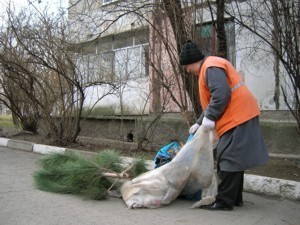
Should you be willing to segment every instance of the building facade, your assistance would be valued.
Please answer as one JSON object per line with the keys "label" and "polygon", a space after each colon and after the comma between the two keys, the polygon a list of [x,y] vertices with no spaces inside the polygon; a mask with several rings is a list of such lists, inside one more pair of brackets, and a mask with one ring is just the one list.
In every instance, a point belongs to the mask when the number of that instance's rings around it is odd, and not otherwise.
{"label": "building facade", "polygon": [[[71,40],[73,44],[72,51],[74,52],[78,72],[82,77],[82,83],[95,84],[85,89],[86,93],[85,108],[107,108],[114,114],[121,115],[142,115],[160,111],[167,112],[180,112],[180,104],[186,104],[188,110],[193,110],[184,89],[176,68],[179,64],[174,64],[173,60],[179,57],[174,42],[174,35],[168,20],[162,10],[158,18],[155,1],[124,1],[110,0],[94,1],[90,0],[80,1],[70,0],[69,22],[72,29]],[[289,81],[285,79],[286,73],[282,68],[275,65],[275,57],[271,48],[249,30],[237,22],[232,15],[239,14],[241,20],[245,21],[250,26],[254,27],[260,25],[260,29],[264,28],[268,36],[273,31],[272,21],[268,21],[268,14],[260,1],[237,1],[233,2],[240,4],[234,8],[232,3],[228,3],[225,26],[228,58],[236,68],[242,77],[245,83],[252,92],[256,98],[261,110],[288,110],[281,95],[276,95],[279,85],[276,81],[278,77],[282,81],[281,85],[289,93]],[[218,46],[214,24],[216,16],[216,10],[199,1],[197,7],[192,8],[190,1],[182,1],[182,6],[185,10],[185,17],[191,16],[197,37],[201,42],[200,49],[207,55],[214,55]],[[249,19],[254,8],[261,17]]]}

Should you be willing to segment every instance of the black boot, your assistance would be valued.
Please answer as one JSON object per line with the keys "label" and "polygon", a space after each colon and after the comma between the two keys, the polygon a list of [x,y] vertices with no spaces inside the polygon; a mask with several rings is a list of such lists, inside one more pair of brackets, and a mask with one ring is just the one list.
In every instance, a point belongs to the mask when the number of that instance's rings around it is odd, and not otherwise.
{"label": "black boot", "polygon": [[231,210],[234,208],[231,206],[229,206],[225,203],[221,201],[217,201],[209,205],[204,205],[200,207],[200,209],[213,210]]}
{"label": "black boot", "polygon": [[219,203],[214,206],[209,206],[213,208],[227,208],[232,209],[234,205],[238,206],[242,206],[243,202],[242,192],[243,190],[243,180],[244,172],[242,171],[235,172],[219,171],[219,176],[221,181],[218,186],[218,194],[216,197],[216,201],[214,202]]}

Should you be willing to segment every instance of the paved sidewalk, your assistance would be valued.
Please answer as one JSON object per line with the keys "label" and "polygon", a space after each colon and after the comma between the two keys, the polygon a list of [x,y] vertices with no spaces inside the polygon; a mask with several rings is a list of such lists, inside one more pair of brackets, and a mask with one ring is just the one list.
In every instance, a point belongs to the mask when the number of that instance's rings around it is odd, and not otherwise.
{"label": "paved sidewalk", "polygon": [[[249,174],[245,174],[244,179],[244,191],[253,193],[262,194],[266,196],[274,196],[281,197],[293,200],[297,200],[300,201],[300,182],[293,181],[268,177],[253,175]],[[57,152],[62,153],[70,151],[74,151],[78,152],[87,156],[92,156],[96,154],[96,153],[71,149],[60,147],[38,144],[31,142],[24,141],[11,139],[1,138],[0,136],[0,147],[8,147],[9,149],[20,150],[24,151],[37,153],[42,154],[48,154]],[[147,163],[150,169],[154,169],[153,160],[149,160],[145,162]],[[126,157],[127,161],[129,162],[133,159]],[[293,158],[294,157],[296,160],[295,156],[290,156]]]}
{"label": "paved sidewalk", "polygon": [[38,190],[33,186],[32,173],[40,168],[36,162],[43,155],[22,151],[9,149],[4,147],[0,147],[0,225],[93,225],[110,224],[119,225],[134,224],[152,225],[163,224],[169,225],[178,224],[192,224],[252,225],[287,225],[300,225],[300,202],[273,198],[254,194],[246,193],[244,195],[245,202],[244,207],[236,208],[232,211],[226,212],[219,211],[215,212],[197,209],[188,209],[193,203],[189,201],[177,200],[170,205],[166,207],[158,209],[144,209],[128,210],[125,205],[122,199],[114,198],[102,201],[86,200],[78,196],[49,193]]}

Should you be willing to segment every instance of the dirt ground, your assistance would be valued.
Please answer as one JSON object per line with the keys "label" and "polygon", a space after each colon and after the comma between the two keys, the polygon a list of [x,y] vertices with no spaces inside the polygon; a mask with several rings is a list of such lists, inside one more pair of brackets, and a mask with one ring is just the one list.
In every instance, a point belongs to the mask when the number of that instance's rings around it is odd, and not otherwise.
{"label": "dirt ground", "polygon": [[[285,159],[271,158],[265,165],[259,166],[253,169],[245,171],[246,173],[264,176],[296,181],[300,182],[300,161],[293,160],[289,159]],[[9,132],[1,130],[0,132],[0,136],[11,139],[15,139],[33,142],[40,144],[48,144],[46,139],[40,134],[30,134],[22,132],[20,133],[16,133],[11,131]],[[64,147],[75,149],[87,151],[98,152],[103,150],[103,146],[84,143],[79,143],[66,146]],[[133,156],[140,155],[144,156],[148,159],[153,159],[158,149],[155,151],[141,151],[139,152],[130,150],[119,149],[122,155],[127,156]]]}

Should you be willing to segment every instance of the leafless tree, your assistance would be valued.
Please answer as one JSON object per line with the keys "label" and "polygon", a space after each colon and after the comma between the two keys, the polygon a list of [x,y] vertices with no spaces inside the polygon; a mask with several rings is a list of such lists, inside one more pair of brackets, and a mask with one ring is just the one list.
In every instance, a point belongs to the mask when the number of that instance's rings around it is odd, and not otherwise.
{"label": "leafless tree", "polygon": [[[183,68],[179,66],[178,62],[179,50],[186,41],[194,37],[191,32],[194,28],[188,15],[189,11],[184,11],[180,1],[176,0],[158,1],[151,2],[147,1],[141,1],[137,2],[129,1],[115,2],[107,6],[106,5],[101,7],[101,3],[93,3],[89,1],[71,1],[69,13],[71,22],[76,30],[76,24],[86,24],[80,27],[87,27],[85,31],[85,38],[81,36],[83,42],[91,38],[96,39],[103,36],[108,35],[107,32],[121,24],[124,20],[128,19],[135,28],[137,24],[143,24],[143,26],[148,27],[156,33],[151,38],[156,38],[167,52],[170,62],[172,71],[165,71],[150,58],[148,63],[153,69],[155,75],[151,74],[152,86],[156,90],[152,94],[157,97],[154,109],[156,114],[163,110],[165,106],[160,105],[159,101],[164,96],[159,96],[163,90],[169,94],[168,98],[172,100],[183,113],[189,111],[195,111],[198,116],[201,112],[201,106],[200,108],[197,81],[196,77],[187,75]],[[174,41],[164,34],[166,27],[160,27],[162,24],[161,20],[167,21],[162,26],[172,27],[168,32],[174,36]],[[175,81],[170,82],[166,72],[172,73],[176,77]],[[154,52],[156,46],[149,46],[150,55],[159,54]],[[180,91],[180,96],[174,96],[174,87]],[[195,121],[193,117],[188,117],[188,125]],[[173,88],[170,87],[172,82]],[[157,59],[162,56],[157,56]]]}
{"label": "leafless tree", "polygon": [[272,55],[274,59],[275,84],[274,91],[274,95],[273,99],[276,104],[276,109],[278,109],[280,96],[282,95],[287,106],[297,122],[298,126],[298,132],[300,132],[300,37],[300,2],[297,0],[290,1],[282,0],[269,0],[265,1],[243,1],[243,4],[239,4],[241,1],[232,1],[227,6],[225,10],[227,14],[234,18],[235,22],[245,29],[249,30],[253,35],[260,39],[258,41],[269,48],[259,48],[260,44],[252,50],[264,51],[268,54]]}
{"label": "leafless tree", "polygon": [[[122,33],[123,25],[130,21],[133,30],[138,23],[142,26],[149,26],[153,30],[151,44],[156,43],[156,46],[149,46],[152,58],[149,58],[148,62],[152,69],[151,79],[153,91],[152,94],[157,100],[154,109],[156,113],[162,113],[168,104],[162,105],[163,102],[173,102],[184,113],[191,110],[190,104],[197,117],[201,112],[198,93],[197,79],[193,76],[189,76],[178,64],[178,57],[180,49],[186,40],[191,39],[197,42],[201,42],[200,38],[196,36],[196,28],[195,26],[197,14],[201,13],[200,9],[209,8],[212,15],[212,21],[217,32],[218,48],[216,54],[227,58],[226,35],[224,29],[224,14],[230,15],[238,23],[250,30],[268,44],[277,43],[276,47],[272,49],[276,52],[278,58],[289,59],[289,53],[278,49],[278,41],[274,42],[269,40],[274,39],[273,33],[271,39],[265,36],[263,28],[269,26],[269,23],[264,24],[261,29],[257,29],[258,25],[253,23],[258,19],[262,21],[258,10],[257,12],[253,6],[250,14],[242,15],[243,10],[239,8],[239,4],[247,1],[216,1],[215,3],[211,1],[185,1],[171,0],[155,1],[151,2],[147,1],[132,2],[132,1],[113,2],[113,4],[104,5],[100,2],[77,0],[70,1],[69,13],[69,17],[72,29],[72,36],[76,42],[87,43],[96,43],[102,36],[115,35],[115,33],[109,33],[112,29]],[[166,53],[169,58],[169,70],[174,76],[173,80],[168,76],[165,69],[162,64],[162,58],[159,51],[155,54],[158,48],[165,49]],[[261,4],[266,4],[267,8],[271,9],[269,1],[261,1]],[[187,117],[188,124],[193,123],[194,117]],[[284,94],[288,105],[292,109],[288,100],[288,94]],[[174,89],[180,90],[178,96],[174,95]],[[297,14],[296,10],[290,10],[291,13]],[[298,24],[298,20],[294,22],[289,24]],[[245,16],[250,19],[244,22]],[[286,67],[287,63],[280,62]],[[85,45],[92,50],[92,46]],[[162,99],[170,99],[167,101],[162,101]],[[201,26],[202,21],[197,21]],[[228,10],[233,7],[236,10]],[[298,82],[290,82],[295,85]],[[250,25],[246,22],[252,21]],[[293,28],[298,32],[298,28]],[[296,60],[295,65],[299,65]],[[300,35],[294,35],[295,38]],[[251,5],[252,1],[247,4]],[[294,45],[298,49],[298,45]],[[298,7],[291,7],[294,9]]]}
{"label": "leafless tree", "polygon": [[[195,18],[200,5],[203,5],[205,1],[185,1],[171,0],[155,1],[151,2],[147,1],[117,1],[107,5],[104,5],[100,2],[74,0],[70,1],[69,12],[70,21],[77,43],[80,38],[84,48],[93,49],[102,38],[111,35],[117,35],[113,31],[122,33],[123,28],[131,24],[130,30],[139,27],[149,27],[150,32],[149,49],[149,57],[147,57],[147,62],[150,67],[151,98],[153,106],[152,113],[160,118],[163,113],[177,107],[184,115],[189,126],[194,122],[195,118],[199,116],[202,110],[200,106],[197,77],[187,74],[185,70],[180,66],[178,60],[181,47],[188,40],[192,40],[196,42],[201,42],[201,40],[196,34]],[[226,42],[225,35],[221,31],[224,14],[222,9],[218,16],[219,21],[218,26],[220,30],[218,37],[221,41]],[[226,45],[220,45],[219,54],[223,54],[226,49]],[[119,91],[122,109],[122,87]],[[100,48],[96,51],[106,51]],[[122,81],[125,85],[127,79]],[[79,26],[81,32],[77,32]],[[222,0],[220,4],[225,4]]]}
{"label": "leafless tree", "polygon": [[[73,55],[69,50],[68,29],[61,15],[59,18],[50,16],[39,11],[31,12],[22,11],[16,16],[10,7],[7,10],[7,20],[2,29],[0,35],[1,48],[0,53],[1,79],[1,86],[4,91],[1,94],[1,100],[6,106],[10,108],[20,121],[24,129],[30,129],[36,132],[38,120],[39,122],[39,127],[45,131],[51,142],[59,145],[63,145],[75,142],[80,130],[80,124],[85,96],[85,89],[90,86],[101,85],[105,82],[84,83],[84,78],[77,70]],[[114,86],[106,82],[110,87],[108,93],[114,90]]]}
{"label": "leafless tree", "polygon": [[[101,40],[108,36],[116,36],[121,33],[123,28],[129,25],[129,30],[137,30],[139,33],[139,27],[149,27],[149,25],[155,27],[152,23],[151,14],[155,11],[154,4],[147,1],[141,1],[132,5],[132,1],[118,1],[108,5],[102,5],[95,2],[87,1],[71,1],[69,12],[70,23],[73,27],[72,32],[74,32],[74,42],[84,43],[78,52],[85,52],[81,49],[98,49],[92,53],[96,55],[106,51],[105,46],[101,46]],[[113,70],[112,77],[114,77],[113,81],[118,84],[120,88],[116,92],[120,100],[121,118],[126,114],[127,109],[124,105],[124,97],[131,84],[133,79],[137,86],[141,86],[143,82],[150,80],[151,87],[148,94],[143,94],[139,97],[144,99],[144,107],[139,107],[137,119],[140,121],[144,119],[145,109],[151,100],[157,107],[152,107],[153,122],[147,123],[149,126],[144,129],[137,127],[137,137],[139,148],[144,147],[154,132],[154,128],[159,120],[165,112],[165,108],[171,97],[180,104],[180,100],[177,100],[171,90],[170,82],[159,67],[152,60],[149,56],[153,54],[153,47],[148,41],[144,47],[145,57],[145,64],[149,65],[157,75],[139,79],[133,71],[129,71],[125,64],[118,62],[118,57],[115,56],[113,63],[114,70],[122,69],[121,73],[126,72],[122,77]],[[174,53],[174,45],[169,45],[169,51],[173,56],[174,60],[174,71],[176,71],[176,75],[180,80],[180,75],[178,72],[178,52]],[[113,51],[111,55],[118,54],[124,50]],[[165,94],[169,91],[162,91],[163,87],[167,87],[171,94]],[[128,27],[122,31],[125,33],[128,31]],[[178,89],[182,89],[183,86],[177,85]],[[127,37],[126,35],[123,37],[125,42]],[[81,27],[80,33],[77,26]],[[126,53],[122,58],[127,58]],[[136,37],[135,41],[140,41]],[[121,129],[121,133],[123,128],[121,124]],[[160,29],[155,28],[158,32]],[[165,36],[163,40],[167,40]],[[162,6],[157,5],[157,8]],[[173,87],[176,86],[173,82]],[[110,32],[112,30],[117,32]],[[186,97],[185,101],[188,101]]]}

